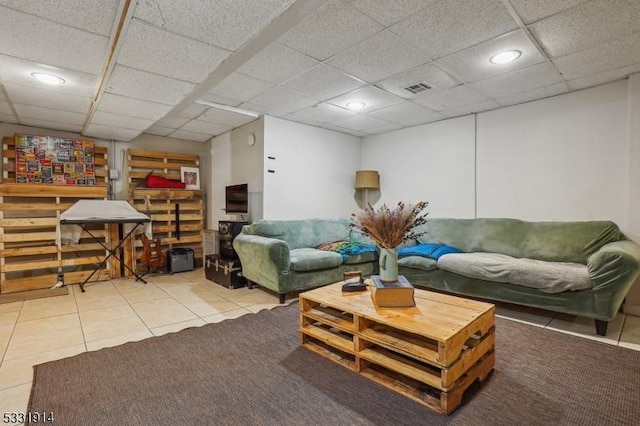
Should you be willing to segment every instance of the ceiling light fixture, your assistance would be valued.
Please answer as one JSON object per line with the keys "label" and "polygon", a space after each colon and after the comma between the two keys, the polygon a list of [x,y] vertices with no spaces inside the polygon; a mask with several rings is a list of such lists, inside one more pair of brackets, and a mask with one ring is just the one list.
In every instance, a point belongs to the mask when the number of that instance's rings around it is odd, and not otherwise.
{"label": "ceiling light fixture", "polygon": [[348,102],[346,105],[346,107],[352,110],[358,110],[362,109],[366,106],[366,102],[356,101],[354,102]]}
{"label": "ceiling light fixture", "polygon": [[196,100],[195,103],[199,104],[228,111],[237,113],[253,117],[258,117],[261,115],[255,112],[235,107],[216,103],[203,100]]}
{"label": "ceiling light fixture", "polygon": [[36,72],[31,74],[32,77],[40,82],[51,85],[59,85],[65,83],[64,79],[58,76],[52,74]]}
{"label": "ceiling light fixture", "polygon": [[490,62],[494,64],[505,64],[511,62],[515,60],[521,56],[522,52],[518,50],[510,50],[499,53],[495,55],[490,58]]}

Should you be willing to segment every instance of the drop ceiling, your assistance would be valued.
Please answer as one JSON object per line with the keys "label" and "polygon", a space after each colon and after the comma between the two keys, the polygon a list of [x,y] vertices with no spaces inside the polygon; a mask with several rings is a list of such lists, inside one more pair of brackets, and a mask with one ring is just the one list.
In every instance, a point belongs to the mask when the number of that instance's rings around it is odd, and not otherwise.
{"label": "drop ceiling", "polygon": [[[75,132],[94,138],[129,141],[144,133],[203,142],[265,114],[361,137],[557,95],[625,78],[640,70],[640,1],[636,0],[267,0],[44,0],[38,1],[0,0],[0,122]],[[523,52],[518,61],[496,66],[488,61],[497,52],[514,49]],[[46,86],[31,77],[36,71],[54,74],[66,80],[61,86]],[[366,103],[363,109],[352,111],[346,105],[354,101]],[[414,93],[406,87],[420,85],[424,90]]]}

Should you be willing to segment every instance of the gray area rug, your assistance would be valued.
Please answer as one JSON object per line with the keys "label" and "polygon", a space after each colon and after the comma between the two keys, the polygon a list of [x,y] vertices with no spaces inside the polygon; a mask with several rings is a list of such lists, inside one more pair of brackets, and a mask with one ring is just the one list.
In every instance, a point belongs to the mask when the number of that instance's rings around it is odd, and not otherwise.
{"label": "gray area rug", "polygon": [[35,374],[28,410],[32,412],[53,412],[56,425],[475,425],[637,425],[640,418],[640,353],[499,318],[496,322],[496,368],[487,380],[468,389],[461,406],[450,416],[444,417],[300,346],[298,304],[290,306],[122,345],[35,366]]}

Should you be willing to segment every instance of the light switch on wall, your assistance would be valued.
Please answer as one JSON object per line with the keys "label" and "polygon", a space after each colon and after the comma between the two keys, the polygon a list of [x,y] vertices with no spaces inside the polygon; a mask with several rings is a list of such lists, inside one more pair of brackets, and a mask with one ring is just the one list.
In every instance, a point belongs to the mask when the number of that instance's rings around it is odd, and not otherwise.
{"label": "light switch on wall", "polygon": [[118,169],[109,169],[109,179],[112,180],[118,180],[120,177],[120,173]]}

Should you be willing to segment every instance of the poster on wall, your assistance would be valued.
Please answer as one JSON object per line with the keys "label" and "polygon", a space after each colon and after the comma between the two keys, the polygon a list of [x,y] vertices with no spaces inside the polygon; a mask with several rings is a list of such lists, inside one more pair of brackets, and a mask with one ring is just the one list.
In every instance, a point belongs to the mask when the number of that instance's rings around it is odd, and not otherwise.
{"label": "poster on wall", "polygon": [[86,185],[91,186],[96,185],[96,180],[94,158],[94,142],[86,140],[75,140],[56,137],[15,134],[16,162],[16,183],[36,183],[66,185]]}

